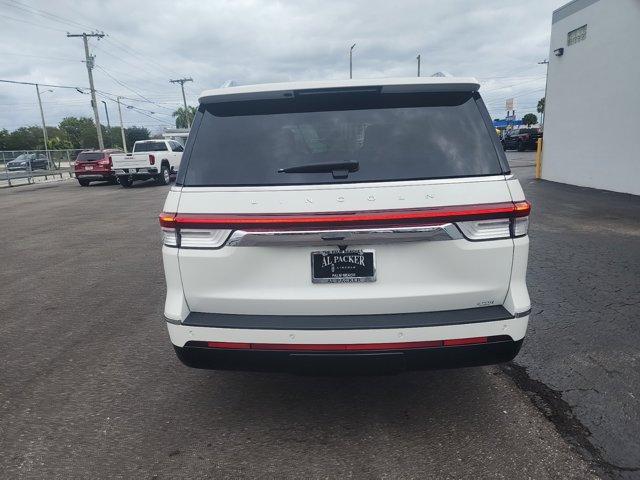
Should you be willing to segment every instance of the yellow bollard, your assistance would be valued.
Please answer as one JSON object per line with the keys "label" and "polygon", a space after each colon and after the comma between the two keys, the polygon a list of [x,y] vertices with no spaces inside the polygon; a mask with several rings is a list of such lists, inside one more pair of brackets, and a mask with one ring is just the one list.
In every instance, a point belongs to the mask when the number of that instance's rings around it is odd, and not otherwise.
{"label": "yellow bollard", "polygon": [[537,144],[535,162],[535,178],[540,180],[541,176],[541,172],[542,152],[542,144],[543,140],[542,138],[538,138],[537,140]]}

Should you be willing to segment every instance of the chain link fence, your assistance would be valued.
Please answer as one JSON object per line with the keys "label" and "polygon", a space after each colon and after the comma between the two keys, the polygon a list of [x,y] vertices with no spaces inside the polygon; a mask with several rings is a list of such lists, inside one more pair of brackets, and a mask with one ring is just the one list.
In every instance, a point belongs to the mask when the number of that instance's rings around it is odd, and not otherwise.
{"label": "chain link fence", "polygon": [[26,183],[35,183],[36,179],[43,178],[46,180],[50,177],[73,178],[73,164],[78,154],[83,149],[68,149],[64,150],[26,150],[0,151],[0,182],[10,186],[18,184],[23,184],[26,179]]}

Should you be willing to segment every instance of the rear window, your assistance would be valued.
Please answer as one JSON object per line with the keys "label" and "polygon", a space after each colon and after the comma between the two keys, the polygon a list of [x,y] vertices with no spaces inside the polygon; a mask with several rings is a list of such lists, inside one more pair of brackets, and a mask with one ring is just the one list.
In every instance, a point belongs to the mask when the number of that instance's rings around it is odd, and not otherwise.
{"label": "rear window", "polygon": [[[288,99],[247,101],[201,105],[198,114],[200,123],[185,169],[180,170],[178,182],[186,186],[280,185],[368,182],[445,178],[502,174],[502,170],[496,148],[473,93],[436,93],[382,94],[377,92],[357,93],[297,94]],[[348,175],[337,175],[329,169],[325,171],[283,173],[278,170],[302,166],[338,163],[357,165]]]}
{"label": "rear window", "polygon": [[105,155],[101,152],[82,152],[77,156],[77,161],[95,161],[103,159]]}
{"label": "rear window", "polygon": [[167,148],[165,142],[153,142],[139,142],[134,145],[134,152],[137,153],[144,152],[167,151]]}

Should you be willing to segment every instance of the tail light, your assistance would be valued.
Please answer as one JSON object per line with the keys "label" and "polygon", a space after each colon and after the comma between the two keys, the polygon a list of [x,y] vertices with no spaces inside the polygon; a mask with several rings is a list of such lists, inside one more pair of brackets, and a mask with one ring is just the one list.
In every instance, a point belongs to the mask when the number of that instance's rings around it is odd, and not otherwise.
{"label": "tail light", "polygon": [[104,159],[97,162],[99,164],[97,165],[106,166],[111,166],[111,158],[110,156],[106,159]]}
{"label": "tail light", "polygon": [[149,161],[150,165],[155,165],[155,156],[150,154],[149,157]]}
{"label": "tail light", "polygon": [[200,228],[196,229],[186,228],[176,228],[175,223],[176,216],[169,214],[162,214],[160,217],[161,228],[163,237],[163,244],[171,247],[194,248],[203,248],[208,249],[221,247],[227,240],[232,231],[229,229],[212,229]]}
{"label": "tail light", "polygon": [[220,248],[234,230],[261,231],[267,230],[298,231],[302,230],[366,228],[418,225],[426,225],[446,222],[455,223],[468,240],[492,240],[526,235],[530,210],[529,201],[451,207],[435,207],[422,209],[404,210],[376,211],[359,213],[351,212],[316,214],[279,214],[267,215],[249,214],[241,215],[213,214],[209,215],[197,214],[182,214],[162,213],[159,218],[164,238],[164,244],[168,246],[188,248]]}
{"label": "tail light", "polygon": [[526,235],[528,231],[530,204],[528,201],[514,202],[514,212],[510,217],[488,220],[466,221],[456,223],[458,227],[466,238],[474,241],[491,240],[520,237]]}

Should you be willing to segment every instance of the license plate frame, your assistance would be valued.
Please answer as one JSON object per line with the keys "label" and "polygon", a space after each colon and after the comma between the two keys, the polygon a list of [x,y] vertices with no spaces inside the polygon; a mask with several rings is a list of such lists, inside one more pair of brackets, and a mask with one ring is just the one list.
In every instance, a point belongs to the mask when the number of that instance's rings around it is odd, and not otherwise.
{"label": "license plate frame", "polygon": [[328,283],[332,284],[353,283],[368,283],[377,281],[377,269],[375,251],[368,249],[361,250],[357,249],[350,250],[329,250],[315,251],[311,252],[311,277],[312,283]]}
{"label": "license plate frame", "polygon": [[85,166],[84,169],[86,171],[91,171],[95,168],[92,166]]}

